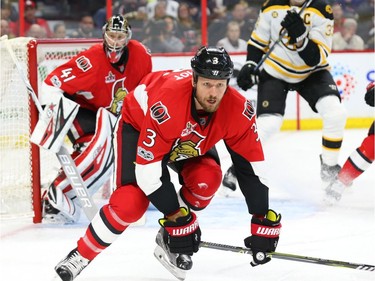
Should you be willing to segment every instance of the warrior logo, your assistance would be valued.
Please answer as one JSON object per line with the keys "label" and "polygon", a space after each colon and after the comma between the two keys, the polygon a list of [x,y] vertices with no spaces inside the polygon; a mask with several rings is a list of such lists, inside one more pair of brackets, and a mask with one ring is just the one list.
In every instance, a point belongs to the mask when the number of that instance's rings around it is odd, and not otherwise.
{"label": "warrior logo", "polygon": [[128,93],[127,89],[125,87],[124,82],[126,78],[121,78],[123,79],[118,80],[114,83],[112,88],[113,98],[112,102],[110,106],[110,112],[111,112],[117,116],[120,114],[122,108],[123,102],[123,100]]}

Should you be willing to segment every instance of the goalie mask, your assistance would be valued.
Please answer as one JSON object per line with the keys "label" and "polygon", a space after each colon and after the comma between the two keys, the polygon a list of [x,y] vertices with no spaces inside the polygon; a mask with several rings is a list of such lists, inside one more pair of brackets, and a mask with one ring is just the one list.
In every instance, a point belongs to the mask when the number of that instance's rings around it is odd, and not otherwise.
{"label": "goalie mask", "polygon": [[132,33],[130,26],[127,21],[122,15],[116,15],[111,17],[103,27],[103,33],[104,47],[105,51],[110,63],[117,63],[120,59],[123,53],[126,46],[131,38]]}
{"label": "goalie mask", "polygon": [[191,60],[191,65],[194,75],[194,79],[196,79],[196,76],[201,76],[210,79],[220,80],[221,79],[225,79],[229,80],[232,76],[233,72],[233,63],[230,57],[223,47],[207,47],[203,46],[198,50],[196,54]]}

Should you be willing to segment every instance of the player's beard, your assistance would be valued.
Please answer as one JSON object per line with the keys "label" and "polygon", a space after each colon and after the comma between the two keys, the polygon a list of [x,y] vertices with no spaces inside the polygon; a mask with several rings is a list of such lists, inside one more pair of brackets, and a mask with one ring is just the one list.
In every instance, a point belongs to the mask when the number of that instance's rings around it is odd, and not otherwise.
{"label": "player's beard", "polygon": [[197,96],[195,98],[200,107],[206,112],[210,113],[215,112],[218,108],[220,104],[221,100],[216,97],[211,97],[211,96],[207,98],[201,98]]}

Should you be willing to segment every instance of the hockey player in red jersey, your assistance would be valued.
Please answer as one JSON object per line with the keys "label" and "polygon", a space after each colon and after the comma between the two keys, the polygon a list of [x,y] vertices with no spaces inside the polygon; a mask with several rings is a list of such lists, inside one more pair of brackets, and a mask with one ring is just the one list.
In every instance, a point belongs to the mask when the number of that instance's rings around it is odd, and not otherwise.
{"label": "hockey player in red jersey", "polygon": [[[139,42],[131,39],[131,29],[126,19],[119,14],[111,17],[103,27],[103,42],[95,45],[58,67],[49,74],[43,83],[40,98],[41,104],[46,104],[57,97],[63,96],[76,102],[80,107],[77,115],[67,135],[75,148],[72,156],[88,190],[90,195],[94,194],[102,185],[110,179],[113,173],[114,153],[112,142],[112,137],[116,116],[120,114],[124,97],[139,84],[142,78],[152,70],[151,56],[147,49]],[[62,170],[52,183],[43,197],[43,215],[44,221],[70,223],[74,222],[79,218],[80,208],[76,195],[63,171]]]}
{"label": "hockey player in red jersey", "polygon": [[[333,16],[331,6],[323,0],[312,0],[300,15],[299,12],[306,0],[272,0],[265,1],[258,18],[256,26],[249,39],[246,62],[239,73],[237,80],[239,87],[246,91],[251,88],[254,84],[258,84],[257,91],[257,121],[261,138],[264,143],[280,129],[285,111],[288,91],[297,91],[302,98],[307,101],[311,109],[322,117],[323,122],[322,137],[322,151],[320,156],[321,168],[320,176],[323,181],[331,181],[337,174],[340,169],[338,162],[346,121],[346,111],[334,80],[329,71],[330,67],[327,59],[331,51],[333,30]],[[223,185],[233,190],[236,188],[236,170],[232,167],[224,174]],[[259,70],[257,66],[263,56],[275,42],[278,42]],[[286,35],[279,41],[279,36],[285,31]]]}
{"label": "hockey player in red jersey", "polygon": [[[233,63],[224,48],[208,47],[201,47],[191,61],[191,69],[155,72],[146,76],[135,90],[125,97],[122,113],[122,119],[117,130],[116,184],[117,188],[111,196],[108,204],[103,206],[91,222],[84,236],[79,239],[77,246],[54,268],[62,280],[72,280],[100,253],[115,241],[117,237],[144,214],[150,202],[164,215],[159,221],[161,227],[156,237],[155,257],[172,273],[182,281],[185,277],[186,271],[192,268],[191,256],[198,251],[201,233],[196,213],[206,208],[219,188],[222,176],[219,159],[215,146],[220,140],[224,141],[238,172],[239,185],[245,197],[249,212],[252,216],[251,223],[251,235],[245,239],[245,245],[253,251],[252,265],[264,264],[272,259],[265,254],[275,250],[279,237],[281,215],[269,209],[268,189],[264,178],[265,166],[262,146],[258,136],[253,107],[238,91],[227,85],[233,72]],[[176,189],[170,178],[168,166],[178,173],[181,187]]]}
{"label": "hockey player in red jersey", "polygon": [[[329,204],[334,204],[340,200],[345,189],[352,185],[353,181],[369,168],[373,162],[375,157],[374,154],[375,145],[374,136],[374,121],[370,127],[368,134],[364,139],[359,147],[355,149],[347,159],[338,174],[335,180],[328,185],[326,189],[326,199]],[[374,89],[375,83],[372,82],[367,85],[365,96],[365,101],[369,106],[374,107]]]}

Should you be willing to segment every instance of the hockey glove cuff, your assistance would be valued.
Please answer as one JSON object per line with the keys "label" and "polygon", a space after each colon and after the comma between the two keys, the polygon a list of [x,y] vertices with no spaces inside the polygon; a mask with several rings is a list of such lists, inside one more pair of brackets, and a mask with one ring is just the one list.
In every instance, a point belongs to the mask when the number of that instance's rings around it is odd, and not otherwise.
{"label": "hockey glove cuff", "polygon": [[159,223],[165,230],[163,236],[164,241],[168,246],[171,252],[175,253],[191,255],[199,250],[199,246],[201,239],[201,232],[196,215],[182,206],[179,210],[182,214],[182,216],[177,218],[176,221],[172,221],[165,218],[160,219]]}
{"label": "hockey glove cuff", "polygon": [[252,267],[260,264],[264,264],[270,261],[271,257],[267,256],[267,253],[275,251],[279,238],[280,231],[281,227],[281,215],[272,210],[268,210],[265,217],[260,217],[254,215],[251,221],[251,232],[252,236],[246,238],[244,241],[246,247],[250,248],[253,254],[253,260],[251,263]]}
{"label": "hockey glove cuff", "polygon": [[259,76],[260,72],[257,68],[257,63],[253,61],[247,61],[240,71],[237,78],[237,83],[240,88],[245,91],[246,91],[252,87],[253,85],[258,84],[259,80]]}
{"label": "hockey glove cuff", "polygon": [[374,89],[375,83],[373,82],[372,82],[368,84],[366,88],[367,91],[365,95],[365,100],[367,104],[373,107],[374,107]]}
{"label": "hockey glove cuff", "polygon": [[305,37],[307,37],[308,32],[304,24],[303,20],[296,11],[292,11],[288,10],[287,14],[281,23],[281,27],[282,26],[287,30],[289,38],[289,42],[290,44],[294,44],[304,40]]}

